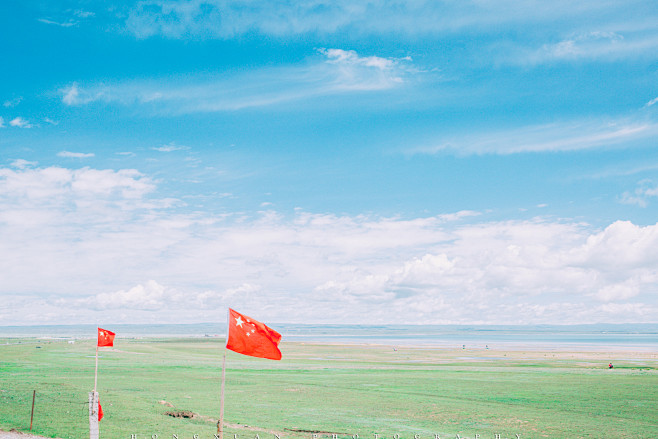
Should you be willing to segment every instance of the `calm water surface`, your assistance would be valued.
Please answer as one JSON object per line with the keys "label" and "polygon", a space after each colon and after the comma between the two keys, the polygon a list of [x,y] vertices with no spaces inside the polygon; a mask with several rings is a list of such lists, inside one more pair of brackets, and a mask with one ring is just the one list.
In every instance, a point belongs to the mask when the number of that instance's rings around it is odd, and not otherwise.
{"label": "calm water surface", "polygon": [[[484,347],[521,346],[541,348],[564,347],[577,347],[597,349],[621,348],[625,349],[658,350],[658,324],[630,324],[618,325],[608,324],[563,326],[555,325],[521,326],[447,325],[308,325],[271,323],[271,327],[283,334],[283,341],[335,343],[359,343],[410,346]],[[195,324],[107,325],[107,329],[117,332],[117,338],[188,337],[224,337],[226,332],[226,323]],[[64,339],[79,339],[94,338],[96,334],[94,325],[51,325],[47,326],[0,326],[0,338],[18,338],[22,337]]]}

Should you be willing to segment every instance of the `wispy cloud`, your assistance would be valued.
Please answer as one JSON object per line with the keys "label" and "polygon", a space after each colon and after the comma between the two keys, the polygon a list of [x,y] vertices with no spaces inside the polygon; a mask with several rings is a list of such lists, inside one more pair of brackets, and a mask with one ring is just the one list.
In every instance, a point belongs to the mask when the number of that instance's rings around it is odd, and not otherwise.
{"label": "wispy cloud", "polygon": [[51,20],[51,19],[44,18],[37,19],[37,22],[38,21],[45,24],[53,25],[66,28],[75,26],[79,23],[78,22],[74,20],[68,20],[63,22]]}
{"label": "wispy cloud", "polygon": [[633,192],[627,191],[622,194],[619,200],[622,204],[635,205],[644,208],[648,206],[651,199],[658,197],[658,183],[656,183],[651,180],[646,179],[639,182],[637,186]]}
{"label": "wispy cloud", "polygon": [[81,9],[76,10],[66,9],[59,14],[58,18],[48,17],[38,18],[37,21],[46,24],[66,28],[75,27],[91,18],[95,17],[95,13],[90,11],[80,10]]}
{"label": "wispy cloud", "polygon": [[99,102],[130,106],[140,106],[156,113],[177,113],[230,111],[278,104],[338,94],[383,91],[399,87],[416,72],[410,58],[386,58],[374,56],[361,56],[354,51],[338,49],[322,49],[318,51],[321,57],[314,57],[306,63],[294,66],[265,69],[231,77],[224,76],[211,79],[203,78],[189,78],[179,81],[128,81],[112,84],[81,86],[76,82],[60,90],[63,104],[73,106]]}
{"label": "wispy cloud", "polygon": [[90,158],[95,156],[95,154],[93,153],[86,153],[74,152],[66,151],[62,151],[57,154],[57,156],[61,157],[70,158]]}
{"label": "wispy cloud", "polygon": [[500,55],[499,59],[505,59],[509,62],[516,64],[540,64],[558,62],[570,62],[578,60],[603,60],[613,61],[640,56],[651,53],[658,49],[658,32],[654,31],[633,32],[629,30],[622,33],[601,30],[579,33],[555,42],[542,44],[539,48],[529,48],[520,43],[516,48],[506,47],[507,55]]}
{"label": "wispy cloud", "polygon": [[171,152],[184,150],[188,150],[191,149],[187,146],[179,145],[177,145],[173,142],[169,143],[169,144],[158,147],[154,147],[151,149],[161,152]]}
{"label": "wispy cloud", "polygon": [[17,97],[15,98],[10,100],[6,100],[3,104],[3,106],[7,108],[11,108],[15,107],[20,104],[23,98],[21,97]]}
{"label": "wispy cloud", "polygon": [[624,41],[624,37],[613,32],[589,32],[589,33],[578,35],[554,44],[547,44],[542,47],[541,52],[537,57],[542,58],[567,59],[580,58],[585,56],[592,57],[603,52],[614,50],[614,45]]}
{"label": "wispy cloud", "polygon": [[637,19],[632,12],[643,3],[580,1],[577,6],[566,0],[555,0],[549,4],[537,1],[503,0],[492,2],[460,2],[423,0],[411,2],[400,2],[392,0],[354,2],[347,0],[313,0],[265,2],[253,2],[246,0],[189,0],[176,2],[169,0],[147,0],[139,2],[129,11],[126,26],[129,31],[142,38],[158,35],[174,38],[196,37],[201,38],[229,38],[249,32],[256,32],[271,35],[284,35],[308,33],[333,33],[339,31],[350,31],[364,33],[394,32],[404,34],[436,34],[466,30],[482,31],[513,24],[530,28],[540,23],[550,23],[554,25],[562,23],[581,23],[585,17],[594,24],[614,18],[623,23],[627,20]]}
{"label": "wispy cloud", "polygon": [[547,152],[570,151],[604,147],[632,146],[655,138],[658,134],[658,124],[651,121],[638,121],[630,119],[621,119],[614,121],[609,120],[565,122],[530,126],[501,131],[441,139],[433,146],[413,148],[405,152],[409,154],[436,154],[442,152],[449,152],[466,155],[475,154],[510,154],[530,152]]}
{"label": "wispy cloud", "polygon": [[658,103],[658,97],[656,97],[645,104],[645,107],[650,107]]}
{"label": "wispy cloud", "polygon": [[96,15],[94,12],[82,10],[75,10],[74,13],[75,16],[80,18],[82,19],[91,18],[95,16]]}

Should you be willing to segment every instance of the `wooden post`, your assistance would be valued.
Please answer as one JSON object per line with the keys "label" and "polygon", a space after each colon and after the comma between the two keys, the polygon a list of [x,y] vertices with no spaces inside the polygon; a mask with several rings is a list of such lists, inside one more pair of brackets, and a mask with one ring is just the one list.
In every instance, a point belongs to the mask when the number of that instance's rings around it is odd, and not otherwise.
{"label": "wooden post", "polygon": [[33,419],[35,403],[36,390],[34,390],[33,393],[33,397],[31,413],[31,418],[29,431],[30,430],[31,432],[33,424]]}
{"label": "wooden post", "polygon": [[95,391],[89,393],[89,412],[90,434],[90,439],[99,439],[99,433],[98,410],[98,393]]}

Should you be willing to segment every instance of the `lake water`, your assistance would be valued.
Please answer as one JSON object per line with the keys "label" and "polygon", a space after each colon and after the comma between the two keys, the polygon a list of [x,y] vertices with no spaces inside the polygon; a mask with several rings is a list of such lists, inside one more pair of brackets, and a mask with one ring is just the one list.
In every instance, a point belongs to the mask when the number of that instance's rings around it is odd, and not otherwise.
{"label": "lake water", "polygon": [[[585,325],[492,326],[480,325],[317,325],[277,324],[271,323],[271,327],[283,335],[283,341],[303,342],[378,344],[406,346],[448,347],[493,348],[521,346],[531,348],[563,348],[568,347],[597,350],[602,349],[646,350],[658,352],[658,324],[625,324],[621,325],[607,324]],[[224,337],[226,333],[226,323],[206,323],[202,324],[125,324],[107,325],[106,329],[114,331],[119,338],[186,337]],[[0,338],[26,337],[62,339],[87,339],[96,337],[96,328],[92,325],[51,325],[47,326],[0,326]]]}

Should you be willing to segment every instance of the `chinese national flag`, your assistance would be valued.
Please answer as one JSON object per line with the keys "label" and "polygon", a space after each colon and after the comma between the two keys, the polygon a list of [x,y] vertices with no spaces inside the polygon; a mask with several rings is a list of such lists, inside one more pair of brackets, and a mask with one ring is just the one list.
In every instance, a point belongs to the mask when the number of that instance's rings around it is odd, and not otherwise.
{"label": "chinese national flag", "polygon": [[100,400],[98,400],[98,421],[100,421],[103,417],[103,411],[100,402]]}
{"label": "chinese national flag", "polygon": [[98,341],[97,346],[100,347],[111,347],[113,346],[113,342],[115,335],[116,334],[112,332],[101,328],[98,328]]}
{"label": "chinese national flag", "polygon": [[280,360],[282,356],[278,346],[281,339],[281,335],[264,324],[237,312],[229,308],[229,322],[227,348],[244,355],[275,360]]}

